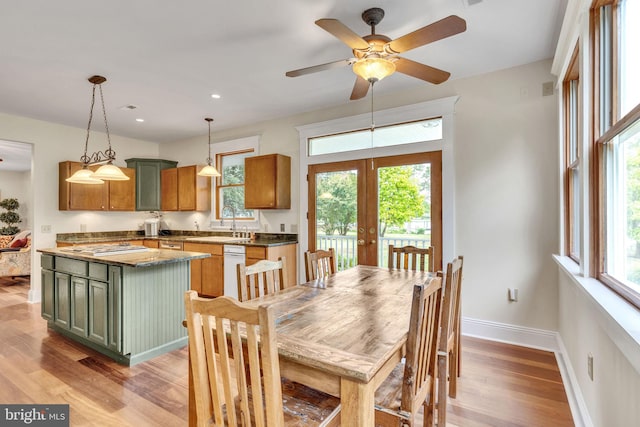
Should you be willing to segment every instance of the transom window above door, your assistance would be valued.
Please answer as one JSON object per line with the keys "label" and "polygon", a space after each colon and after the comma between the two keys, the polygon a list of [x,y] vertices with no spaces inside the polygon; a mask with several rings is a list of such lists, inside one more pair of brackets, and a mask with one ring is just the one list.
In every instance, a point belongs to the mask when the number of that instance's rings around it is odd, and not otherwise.
{"label": "transom window above door", "polygon": [[378,127],[372,132],[370,128],[310,138],[308,142],[308,150],[309,156],[314,156],[379,147],[384,147],[428,141],[432,141],[442,139],[443,135],[442,117],[437,117],[423,120]]}

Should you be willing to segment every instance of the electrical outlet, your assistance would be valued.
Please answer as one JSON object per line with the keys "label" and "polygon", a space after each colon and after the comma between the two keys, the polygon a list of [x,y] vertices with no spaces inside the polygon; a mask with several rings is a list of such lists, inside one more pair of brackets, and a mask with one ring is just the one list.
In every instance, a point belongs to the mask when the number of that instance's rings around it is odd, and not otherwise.
{"label": "electrical outlet", "polygon": [[87,225],[85,224],[80,224],[80,231],[82,232],[86,232],[87,230]]}
{"label": "electrical outlet", "polygon": [[280,232],[285,232],[285,225],[286,224],[282,223],[280,225]]}
{"label": "electrical outlet", "polygon": [[594,379],[593,364],[593,356],[590,352],[588,355],[587,364],[588,375],[591,381],[595,380]]}
{"label": "electrical outlet", "polygon": [[44,233],[51,233],[51,225],[42,225],[41,228],[41,232]]}

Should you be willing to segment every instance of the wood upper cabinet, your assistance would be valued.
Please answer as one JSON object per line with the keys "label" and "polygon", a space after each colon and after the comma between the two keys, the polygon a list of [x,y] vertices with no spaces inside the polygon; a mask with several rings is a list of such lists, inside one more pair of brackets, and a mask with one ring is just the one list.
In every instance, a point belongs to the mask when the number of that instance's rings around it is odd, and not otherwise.
{"label": "wood upper cabinet", "polygon": [[[59,163],[59,210],[100,210],[131,211],[135,210],[135,189],[136,177],[134,169],[126,168],[121,168],[124,173],[131,178],[127,181],[106,181],[102,184],[93,185],[68,183],[66,179],[82,168],[81,162],[65,161]],[[89,167],[94,171],[98,167]]]}
{"label": "wood upper cabinet", "polygon": [[223,245],[217,244],[196,243],[184,242],[184,251],[202,252],[212,254],[209,258],[191,260],[191,289],[197,291],[199,295],[214,297],[224,295],[224,270]]}
{"label": "wood upper cabinet", "polygon": [[164,169],[160,172],[161,180],[161,211],[178,211],[178,168],[167,168],[169,169]]}
{"label": "wood upper cabinet", "polygon": [[139,211],[156,211],[161,209],[161,171],[170,168],[175,168],[178,162],[160,159],[131,158],[125,160],[129,168],[135,168],[137,179],[135,194],[135,209]]}
{"label": "wood upper cabinet", "polygon": [[290,209],[291,205],[291,198],[290,194],[291,182],[291,161],[290,157],[278,154],[271,154],[259,156],[249,157],[245,158],[245,209]]}
{"label": "wood upper cabinet", "polygon": [[108,210],[117,211],[131,211],[135,210],[136,182],[136,177],[135,170],[131,168],[121,168],[124,174],[130,178],[128,181],[108,181],[108,188],[109,194],[108,201]]}
{"label": "wood upper cabinet", "polygon": [[197,172],[202,166],[193,165],[163,170],[161,174],[162,202],[162,211],[206,211],[210,210],[211,204],[211,181],[210,177],[197,176]]}

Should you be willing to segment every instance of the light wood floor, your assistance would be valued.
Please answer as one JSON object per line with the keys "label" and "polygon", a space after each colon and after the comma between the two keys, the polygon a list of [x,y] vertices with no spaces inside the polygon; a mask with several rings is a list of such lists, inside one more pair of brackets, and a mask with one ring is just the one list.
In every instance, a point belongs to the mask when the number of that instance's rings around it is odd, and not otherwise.
{"label": "light wood floor", "polygon": [[[28,279],[0,279],[0,403],[70,404],[71,426],[163,426],[185,426],[187,422],[187,347],[130,368],[124,367],[89,349],[47,330],[46,323],[40,316],[40,304],[27,304]],[[449,399],[447,425],[460,427],[541,426],[573,426],[569,407],[553,353],[465,337],[463,341],[462,370],[457,399]]]}

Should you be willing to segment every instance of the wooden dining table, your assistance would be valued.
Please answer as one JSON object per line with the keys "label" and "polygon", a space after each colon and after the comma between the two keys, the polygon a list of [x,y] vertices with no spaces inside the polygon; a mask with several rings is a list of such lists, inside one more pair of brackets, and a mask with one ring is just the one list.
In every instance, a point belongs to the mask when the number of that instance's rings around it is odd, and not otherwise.
{"label": "wooden dining table", "polygon": [[[272,304],[276,317],[276,326],[281,375],[289,379],[341,398],[341,426],[374,426],[374,399],[375,391],[404,355],[409,323],[413,285],[424,282],[432,273],[390,269],[370,266],[357,266],[325,278],[312,281],[263,297],[248,301],[247,305],[257,306],[265,304]],[[196,409],[192,406],[193,389],[190,383],[190,425],[194,425]]]}

